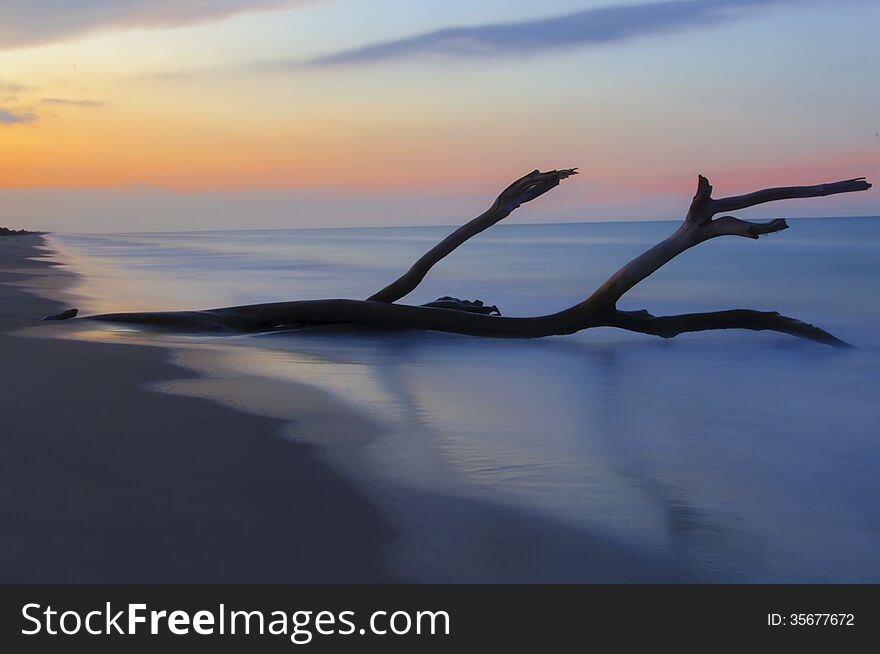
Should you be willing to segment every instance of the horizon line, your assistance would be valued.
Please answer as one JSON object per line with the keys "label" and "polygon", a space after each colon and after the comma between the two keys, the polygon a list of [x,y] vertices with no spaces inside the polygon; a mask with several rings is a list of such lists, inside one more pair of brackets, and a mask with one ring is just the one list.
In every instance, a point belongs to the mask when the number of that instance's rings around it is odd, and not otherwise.
{"label": "horizon line", "polygon": [[[190,234],[224,232],[287,231],[398,229],[425,229],[456,228],[466,223],[450,223],[448,224],[416,225],[392,225],[346,226],[342,225],[326,226],[276,227],[193,229],[172,230],[104,232],[83,232],[34,229],[36,235],[51,235],[56,234],[89,236],[94,235],[110,236],[148,234]],[[565,225],[606,224],[661,223],[665,222],[676,223],[681,222],[684,218],[645,218],[647,219],[558,221],[550,222],[500,222],[492,227],[560,226]],[[860,215],[788,216],[784,220],[811,220],[834,219],[880,219],[880,214]],[[751,219],[752,220],[771,220],[763,218]]]}

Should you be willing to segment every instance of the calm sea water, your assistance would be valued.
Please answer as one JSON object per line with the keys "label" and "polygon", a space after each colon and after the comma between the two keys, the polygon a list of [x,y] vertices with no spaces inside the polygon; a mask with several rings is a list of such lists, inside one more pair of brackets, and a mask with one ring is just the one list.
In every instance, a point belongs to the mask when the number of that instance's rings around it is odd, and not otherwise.
{"label": "calm sea water", "polygon": [[[741,308],[773,309],[819,325],[859,347],[844,353],[782,335],[750,332],[716,332],[682,336],[671,341],[606,329],[533,341],[499,341],[442,334],[313,334],[230,338],[219,343],[227,360],[222,374],[254,389],[258,379],[311,384],[367,418],[376,429],[338,439],[315,436],[325,458],[353,477],[390,514],[405,535],[393,558],[402,571],[426,580],[579,580],[591,577],[596,538],[613,550],[669,564],[684,577],[720,581],[880,581],[880,393],[877,382],[880,369],[880,218],[792,219],[790,231],[757,240],[718,238],[683,255],[627,294],[621,307],[663,313]],[[376,228],[107,235],[56,235],[55,243],[84,275],[77,291],[85,311],[177,309],[320,297],[365,297],[391,280],[450,230],[446,228]],[[407,301],[421,303],[446,294],[497,304],[506,315],[532,315],[558,310],[582,300],[616,268],[674,230],[672,222],[556,225],[500,225],[477,237],[437,267]],[[225,385],[226,401],[293,419],[291,437],[297,438],[295,409],[285,414],[285,393],[274,394],[262,405],[239,397]]]}

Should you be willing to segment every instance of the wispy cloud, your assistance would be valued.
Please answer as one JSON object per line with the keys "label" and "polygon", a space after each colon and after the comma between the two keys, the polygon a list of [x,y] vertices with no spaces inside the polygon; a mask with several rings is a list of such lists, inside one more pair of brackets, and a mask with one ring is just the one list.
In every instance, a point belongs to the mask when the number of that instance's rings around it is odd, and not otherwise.
{"label": "wispy cloud", "polygon": [[[388,60],[406,59],[424,55],[470,57],[490,57],[539,53],[544,51],[625,41],[643,36],[663,34],[688,28],[717,25],[760,11],[771,5],[798,3],[805,0],[667,0],[661,2],[587,9],[561,16],[522,22],[492,24],[474,27],[459,27],[443,29],[396,40],[338,52],[311,60],[307,65],[320,66],[367,63]],[[285,62],[269,62],[269,66],[284,67]],[[303,64],[287,61],[286,66],[293,67]]]}
{"label": "wispy cloud", "polygon": [[235,14],[249,11],[279,9],[304,4],[315,0],[108,0],[1,0],[0,5],[0,49],[27,47],[67,39],[87,33],[106,29],[155,28],[179,26],[222,19]]}
{"label": "wispy cloud", "polygon": [[3,93],[11,95],[15,95],[22,92],[30,89],[30,87],[19,83],[9,82],[4,81],[0,79],[0,93]]}
{"label": "wispy cloud", "polygon": [[2,108],[0,108],[0,124],[5,125],[30,122],[37,120],[40,117],[35,114],[26,112],[18,112]]}
{"label": "wispy cloud", "polygon": [[193,77],[191,72],[173,72],[163,71],[165,72],[160,72],[140,74],[129,76],[127,79],[138,81],[155,82],[184,82],[189,80]]}
{"label": "wispy cloud", "polygon": [[88,108],[100,107],[105,105],[105,102],[86,99],[73,99],[49,97],[40,99],[40,104],[62,106],[70,106]]}

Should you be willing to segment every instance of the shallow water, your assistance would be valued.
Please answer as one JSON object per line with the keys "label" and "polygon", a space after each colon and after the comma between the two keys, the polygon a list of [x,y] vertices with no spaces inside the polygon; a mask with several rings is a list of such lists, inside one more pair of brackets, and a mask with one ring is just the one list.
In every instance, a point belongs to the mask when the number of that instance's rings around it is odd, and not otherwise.
{"label": "shallow water", "polygon": [[[859,347],[845,353],[782,335],[748,332],[718,332],[686,335],[670,341],[605,329],[533,341],[501,341],[432,333],[318,333],[198,340],[222,351],[222,369],[214,377],[306,383],[333,395],[376,427],[335,439],[313,432],[326,457],[359,482],[409,535],[393,562],[414,576],[430,580],[588,579],[588,562],[578,562],[578,534],[598,534],[638,554],[670,562],[684,577],[720,581],[880,581],[880,474],[877,373],[880,369],[877,292],[880,287],[880,218],[792,219],[790,231],[759,240],[716,239],[680,257],[626,295],[621,308],[649,308],[654,314],[734,308],[774,309],[821,326]],[[365,297],[385,284],[448,232],[449,228],[378,228],[107,235],[56,235],[53,242],[83,275],[78,292],[86,311],[182,309],[301,298]],[[510,315],[546,314],[580,301],[620,265],[675,229],[672,222],[560,225],[500,225],[471,241],[439,266],[407,301],[422,302],[444,295],[483,299]],[[283,392],[236,398],[235,383],[212,389],[195,383],[166,386],[170,391],[215,396],[251,409],[297,419]],[[506,520],[479,520],[486,506],[510,513]],[[512,551],[511,539],[530,540],[535,544]],[[203,365],[182,353],[184,364]],[[293,423],[290,437],[304,438]]]}

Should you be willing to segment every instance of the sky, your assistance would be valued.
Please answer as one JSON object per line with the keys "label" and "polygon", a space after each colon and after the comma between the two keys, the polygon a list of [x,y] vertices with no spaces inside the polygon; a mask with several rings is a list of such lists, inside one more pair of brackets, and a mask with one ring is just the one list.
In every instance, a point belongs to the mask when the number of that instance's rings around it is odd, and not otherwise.
{"label": "sky", "polygon": [[[511,216],[511,222],[674,219],[683,216],[700,172],[710,178],[719,197],[769,186],[811,184],[863,176],[880,181],[880,40],[880,3],[876,0],[548,0],[538,3],[516,0],[213,0],[0,0],[0,224],[72,232],[335,226],[458,224],[478,215],[509,182],[532,170],[579,166],[581,174]],[[741,214],[745,217],[880,215],[880,192],[770,204]]]}

